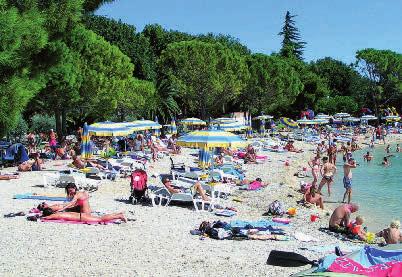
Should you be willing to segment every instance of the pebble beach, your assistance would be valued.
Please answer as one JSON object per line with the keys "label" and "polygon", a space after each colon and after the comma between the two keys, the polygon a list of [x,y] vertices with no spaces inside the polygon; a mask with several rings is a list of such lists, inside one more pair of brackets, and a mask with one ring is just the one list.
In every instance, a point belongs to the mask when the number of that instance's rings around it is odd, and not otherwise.
{"label": "pebble beach", "polygon": [[[265,265],[269,252],[274,249],[299,253],[310,259],[317,259],[325,255],[319,248],[338,245],[342,248],[355,247],[351,242],[342,241],[317,229],[327,227],[331,207],[326,207],[324,211],[297,205],[296,201],[302,199],[302,194],[297,191],[301,180],[310,182],[311,178],[298,178],[293,175],[306,165],[306,161],[313,155],[314,145],[304,144],[297,142],[296,146],[304,149],[304,153],[268,153],[269,160],[261,164],[244,166],[248,180],[258,177],[271,184],[259,191],[240,191],[235,189],[233,193],[223,204],[238,209],[237,215],[231,218],[224,218],[205,211],[196,212],[191,205],[171,205],[167,207],[158,207],[135,205],[127,202],[130,191],[129,179],[120,178],[115,181],[104,180],[98,190],[91,194],[90,202],[92,210],[104,212],[113,212],[124,211],[127,217],[135,220],[127,223],[106,225],[64,224],[26,221],[25,217],[4,218],[0,216],[0,231],[2,235],[0,251],[0,276],[199,276],[288,276],[309,267],[284,268]],[[248,220],[270,219],[263,215],[273,200],[282,200],[286,208],[297,207],[297,213],[290,225],[283,228],[291,237],[290,241],[218,240],[191,235],[190,230],[197,228],[202,221],[231,220],[235,219]],[[63,188],[43,188],[42,172],[20,172],[20,179],[0,182],[0,214],[22,211],[26,212],[39,204],[40,200],[20,200],[12,199],[14,194],[31,192],[41,194],[63,194]],[[148,165],[149,184],[162,185],[158,174],[168,174],[170,167],[170,159],[166,157]],[[175,162],[183,162],[188,165],[194,164],[194,150],[184,149],[182,154],[173,156]],[[47,170],[59,170],[65,168],[69,161],[48,161],[45,165]],[[316,241],[303,242],[293,238],[296,231],[313,237]],[[321,218],[316,222],[310,222],[310,214],[317,214]],[[1,172],[14,172],[17,168],[6,168]],[[240,198],[243,202],[234,202],[233,197]],[[313,251],[305,249],[312,247],[319,250]],[[284,165],[285,160],[289,161],[289,166]]]}

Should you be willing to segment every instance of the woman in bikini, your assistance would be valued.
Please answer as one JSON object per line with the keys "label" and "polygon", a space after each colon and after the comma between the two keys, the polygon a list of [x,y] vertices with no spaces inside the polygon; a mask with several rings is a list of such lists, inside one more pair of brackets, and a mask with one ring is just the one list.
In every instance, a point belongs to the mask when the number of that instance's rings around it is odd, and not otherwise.
{"label": "woman in bikini", "polygon": [[336,170],[336,166],[334,164],[330,163],[328,157],[323,157],[323,165],[321,169],[322,173],[321,171],[322,178],[323,177],[319,185],[317,192],[321,194],[321,190],[324,185],[327,184],[328,188],[328,194],[330,197],[331,193],[330,187],[333,183],[333,179],[337,169]]}
{"label": "woman in bikini", "polygon": [[52,209],[49,207],[44,209],[43,208],[43,214],[42,218],[48,220],[55,220],[76,221],[80,221],[98,223],[102,223],[113,220],[119,219],[123,221],[123,222],[127,222],[127,218],[125,216],[123,212],[118,213],[108,214],[105,215],[100,217],[96,216],[92,216],[91,214],[83,214],[75,212],[56,212]]}
{"label": "woman in bikini", "polygon": [[317,182],[318,182],[318,178],[320,170],[321,163],[320,159],[320,155],[317,151],[317,154],[312,160],[308,162],[308,165],[311,167],[312,171],[312,175],[314,179],[313,178],[312,186],[315,187]]}
{"label": "woman in bikini", "polygon": [[70,212],[75,212],[80,214],[84,214],[91,215],[91,209],[89,203],[89,194],[86,192],[78,191],[76,185],[72,183],[66,185],[65,191],[66,189],[67,198],[71,199],[69,203],[65,204],[56,204],[49,206],[44,202],[40,204],[37,208],[42,211],[46,209],[50,209],[54,212],[63,212],[61,211]]}

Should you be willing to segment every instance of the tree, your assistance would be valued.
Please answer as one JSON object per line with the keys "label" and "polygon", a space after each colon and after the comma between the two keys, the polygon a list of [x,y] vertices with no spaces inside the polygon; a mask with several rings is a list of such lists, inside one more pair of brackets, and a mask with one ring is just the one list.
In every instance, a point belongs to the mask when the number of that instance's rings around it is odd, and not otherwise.
{"label": "tree", "polygon": [[316,102],[315,108],[318,112],[322,112],[330,114],[333,114],[338,112],[342,112],[353,113],[357,112],[359,108],[358,104],[354,98],[350,96],[343,96],[338,95],[330,97],[331,96],[329,96],[321,98]]}
{"label": "tree", "polygon": [[0,0],[0,101],[0,136],[4,135],[10,130],[14,129],[19,120],[21,113],[32,98],[44,85],[42,72],[35,62],[38,56],[47,43],[48,36],[44,27],[44,18],[38,10],[33,6],[20,13],[17,8],[7,4],[6,0]]}
{"label": "tree", "polygon": [[84,22],[87,28],[93,31],[97,34],[101,36],[107,41],[113,45],[117,46],[123,53],[129,57],[134,65],[134,70],[133,75],[138,78],[153,81],[156,79],[156,59],[154,55],[148,38],[141,34],[136,33],[136,30],[134,26],[118,21],[101,16],[89,15],[84,17]]}
{"label": "tree", "polygon": [[297,96],[303,90],[303,85],[297,72],[287,60],[278,56],[269,56],[262,54],[253,54],[248,60],[248,66],[250,74],[250,77],[247,85],[239,99],[242,108],[250,111],[254,114],[258,114],[262,112],[277,114],[288,113]]}
{"label": "tree", "polygon": [[298,29],[295,25],[295,21],[293,19],[297,15],[291,15],[289,11],[287,11],[285,17],[284,26],[282,27],[282,31],[277,34],[283,36],[282,47],[280,51],[280,55],[287,58],[296,58],[302,61],[303,57],[303,50],[307,42],[301,41],[301,37]]}
{"label": "tree", "polygon": [[107,3],[111,3],[115,1],[113,0],[85,0],[83,6],[85,12],[88,13],[92,13],[98,9],[104,4]]}
{"label": "tree", "polygon": [[389,50],[364,49],[356,52],[356,65],[370,82],[370,97],[374,106],[374,109],[377,115],[379,115],[379,110],[381,106],[390,105],[396,105],[401,103],[402,97],[402,55]]}

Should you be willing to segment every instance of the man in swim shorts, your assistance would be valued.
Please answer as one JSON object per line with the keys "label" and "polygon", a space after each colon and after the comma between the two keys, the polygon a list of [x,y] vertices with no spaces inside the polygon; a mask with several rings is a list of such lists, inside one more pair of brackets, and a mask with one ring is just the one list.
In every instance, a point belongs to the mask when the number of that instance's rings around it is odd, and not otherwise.
{"label": "man in swim shorts", "polygon": [[350,218],[351,214],[359,210],[359,209],[358,205],[354,204],[344,204],[342,205],[337,207],[334,211],[330,218],[329,223],[329,230],[334,232],[341,233],[346,233],[347,231],[347,227],[350,223]]}
{"label": "man in swim shorts", "polygon": [[346,195],[348,198],[348,203],[350,203],[352,191],[352,173],[351,169],[357,167],[357,165],[354,159],[353,158],[349,158],[349,160],[343,165],[344,173],[343,181],[344,187],[346,190],[344,194],[343,201],[341,202],[345,203]]}
{"label": "man in swim shorts", "polygon": [[334,173],[335,174],[337,169],[335,165],[329,162],[328,157],[323,157],[323,164],[321,170],[322,179],[319,185],[318,190],[317,192],[321,194],[321,190],[324,185],[327,184],[328,188],[328,194],[330,197],[331,192],[330,188],[330,184],[331,186],[333,182]]}

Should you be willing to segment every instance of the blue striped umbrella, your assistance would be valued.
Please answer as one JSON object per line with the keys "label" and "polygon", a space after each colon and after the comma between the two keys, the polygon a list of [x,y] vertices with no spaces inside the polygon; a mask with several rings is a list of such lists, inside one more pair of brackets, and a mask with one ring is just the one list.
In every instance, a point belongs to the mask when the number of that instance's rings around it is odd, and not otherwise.
{"label": "blue striped umbrella", "polygon": [[260,126],[260,131],[259,129],[260,133],[261,134],[265,134],[265,120],[263,119],[261,119]]}
{"label": "blue striped umbrella", "polygon": [[87,123],[85,123],[83,129],[81,144],[81,158],[86,159],[87,159],[91,158],[92,154],[90,142],[90,137]]}
{"label": "blue striped umbrella", "polygon": [[[160,128],[155,128],[154,131],[153,130],[155,136],[158,137],[160,136]],[[155,123],[159,124],[158,122],[158,118],[156,115],[155,117]]]}
{"label": "blue striped umbrella", "polygon": [[208,168],[211,166],[211,152],[208,151],[208,149],[200,149],[199,152],[199,167],[203,169]]}
{"label": "blue striped umbrella", "polygon": [[141,119],[143,120],[137,120],[130,122],[125,123],[126,126],[131,129],[132,132],[138,131],[151,130],[158,130],[162,128],[162,126],[158,123],[151,120],[145,120]]}
{"label": "blue striped umbrella", "polygon": [[179,138],[177,142],[178,145],[188,147],[200,148],[207,149],[205,148],[224,147],[241,147],[246,146],[247,142],[238,136],[234,134],[220,130],[202,130],[200,131],[194,131],[186,135]]}
{"label": "blue striped umbrella", "polygon": [[184,125],[202,125],[202,126],[206,125],[206,122],[200,119],[196,118],[187,118],[180,121],[180,123]]}
{"label": "blue striped umbrella", "polygon": [[280,120],[280,122],[284,125],[289,128],[294,129],[298,128],[298,126],[297,122],[296,122],[291,119],[285,117],[281,117]]}
{"label": "blue striped umbrella", "polygon": [[175,118],[172,118],[171,123],[171,133],[173,134],[177,134],[177,129],[175,121]]}
{"label": "blue striped umbrella", "polygon": [[102,136],[127,136],[132,133],[132,130],[124,123],[118,123],[107,121],[105,122],[101,122],[92,124],[88,126],[88,129],[89,135]]}

